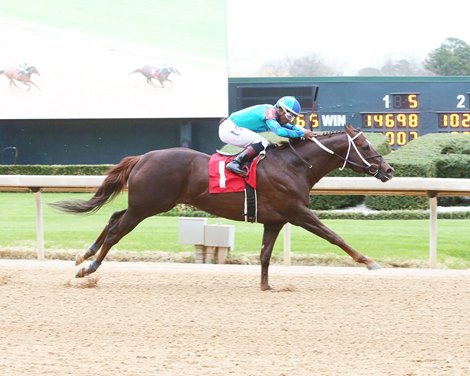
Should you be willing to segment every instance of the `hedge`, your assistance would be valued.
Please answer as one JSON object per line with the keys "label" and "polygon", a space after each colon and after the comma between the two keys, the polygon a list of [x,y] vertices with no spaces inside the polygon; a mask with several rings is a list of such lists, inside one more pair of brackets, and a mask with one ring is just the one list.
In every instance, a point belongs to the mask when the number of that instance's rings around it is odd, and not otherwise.
{"label": "hedge", "polygon": [[112,165],[0,165],[0,175],[104,175]]}
{"label": "hedge", "polygon": [[[425,210],[401,210],[379,211],[351,211],[329,210],[315,210],[315,215],[323,220],[328,219],[339,219],[384,220],[416,220],[429,219],[429,212]],[[166,213],[162,213],[157,215],[166,216],[199,217],[215,217],[190,205],[184,204],[180,204]],[[466,211],[437,212],[438,219],[470,219],[470,211]]]}
{"label": "hedge", "polygon": [[[456,133],[427,134],[413,140],[398,150],[388,155],[386,159],[395,168],[395,176],[410,177],[462,178],[470,178],[470,134]],[[428,201],[427,197],[399,196],[366,196],[365,203],[368,208],[379,210],[419,209],[428,208]],[[446,198],[439,198],[439,204],[445,205]],[[449,202],[456,202],[455,198]]]}

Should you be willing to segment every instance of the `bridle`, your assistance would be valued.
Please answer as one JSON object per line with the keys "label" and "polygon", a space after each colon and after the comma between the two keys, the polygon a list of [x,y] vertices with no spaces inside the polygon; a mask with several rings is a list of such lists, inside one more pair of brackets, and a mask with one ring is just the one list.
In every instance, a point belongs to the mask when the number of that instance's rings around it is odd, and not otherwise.
{"label": "bridle", "polygon": [[[356,138],[363,134],[362,130],[352,137],[347,133],[346,134],[348,138],[348,149],[345,157],[340,155],[328,148],[315,138],[312,139],[318,146],[327,152],[338,157],[344,161],[343,165],[338,170],[343,170],[346,166],[349,162],[349,164],[362,169],[367,172],[371,175],[375,177],[379,174],[381,164],[383,163],[383,157],[378,154],[370,156],[365,158],[360,152],[357,147],[354,141]],[[364,164],[360,164],[350,160],[349,157],[353,147],[357,154],[360,158],[363,163]],[[369,163],[368,160],[373,159],[378,157],[380,159],[380,163],[378,165]]]}
{"label": "bridle", "polygon": [[[365,158],[360,152],[357,147],[354,141],[359,136],[364,132],[360,131],[353,137],[346,133],[348,140],[348,149],[345,157],[342,156],[330,149],[324,145],[315,137],[311,139],[315,144],[328,153],[337,157],[344,161],[343,165],[338,170],[343,170],[347,164],[360,168],[367,172],[371,175],[377,178],[380,173],[380,167],[384,161],[383,157],[379,154],[373,155]],[[352,148],[356,151],[357,155],[359,156],[363,163],[364,164],[360,164],[355,162],[349,159]],[[293,147],[289,141],[289,144],[294,153],[310,168],[313,166],[301,156]],[[379,158],[380,160],[379,164],[372,164],[367,161],[375,158]]]}

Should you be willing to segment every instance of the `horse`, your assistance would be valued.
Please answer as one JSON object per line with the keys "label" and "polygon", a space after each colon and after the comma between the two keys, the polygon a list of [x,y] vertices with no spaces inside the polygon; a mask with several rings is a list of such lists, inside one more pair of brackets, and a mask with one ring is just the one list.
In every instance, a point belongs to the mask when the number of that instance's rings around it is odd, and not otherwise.
{"label": "horse", "polygon": [[22,72],[22,71],[14,67],[10,67],[4,70],[0,70],[0,75],[3,74],[10,80],[9,84],[13,90],[13,86],[18,87],[15,81],[21,82],[28,87],[27,90],[29,91],[32,85],[39,89],[39,86],[34,83],[31,79],[32,74],[40,75],[38,69],[34,66],[29,66],[26,70],[26,72]]}
{"label": "horse", "polygon": [[[268,271],[274,244],[283,226],[287,223],[299,226],[341,248],[357,262],[363,264],[370,270],[379,269],[380,265],[373,260],[361,254],[350,246],[338,235],[322,223],[308,207],[311,188],[326,174],[339,167],[370,175],[384,182],[390,181],[395,171],[374,148],[360,130],[347,125],[344,131],[323,134],[311,139],[302,139],[297,142],[291,141],[280,146],[267,147],[264,160],[257,165],[257,221],[263,224],[262,248],[260,253],[261,271],[260,290],[270,290]],[[216,216],[240,221],[244,221],[244,192],[209,194],[209,174],[208,169],[209,155],[191,149],[179,147],[152,151],[139,156],[124,157],[121,162],[110,169],[101,185],[89,200],[66,200],[49,203],[58,210],[70,213],[94,213],[118,195],[128,185],[128,208],[111,214],[109,221],[93,244],[82,254],[76,254],[76,266],[100,251],[94,260],[77,272],[76,277],[84,277],[96,271],[112,246],[137,226],[145,218],[168,211],[178,204],[189,204]]]}
{"label": "horse", "polygon": [[136,73],[140,73],[146,77],[146,82],[154,86],[155,86],[153,79],[157,79],[159,82],[161,87],[164,88],[164,81],[173,82],[169,78],[170,74],[174,74],[181,75],[178,69],[172,66],[164,66],[159,68],[151,65],[144,65],[144,66],[129,73],[131,74]]}

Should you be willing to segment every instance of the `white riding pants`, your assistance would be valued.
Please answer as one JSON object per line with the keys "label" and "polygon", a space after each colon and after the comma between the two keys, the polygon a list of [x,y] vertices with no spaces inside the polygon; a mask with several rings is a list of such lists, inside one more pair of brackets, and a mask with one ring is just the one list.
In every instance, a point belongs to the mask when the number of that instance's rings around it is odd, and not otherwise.
{"label": "white riding pants", "polygon": [[249,129],[236,126],[234,122],[226,118],[219,126],[219,137],[222,142],[238,147],[245,148],[249,145],[261,142],[265,148],[271,143],[259,134]]}

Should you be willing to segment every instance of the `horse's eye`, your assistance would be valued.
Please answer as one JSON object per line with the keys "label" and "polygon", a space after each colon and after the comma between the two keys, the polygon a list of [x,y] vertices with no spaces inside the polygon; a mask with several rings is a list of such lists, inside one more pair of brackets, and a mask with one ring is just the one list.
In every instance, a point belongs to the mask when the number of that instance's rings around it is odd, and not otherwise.
{"label": "horse's eye", "polygon": [[370,150],[370,146],[369,145],[365,145],[367,146],[362,147],[363,151],[369,151]]}

